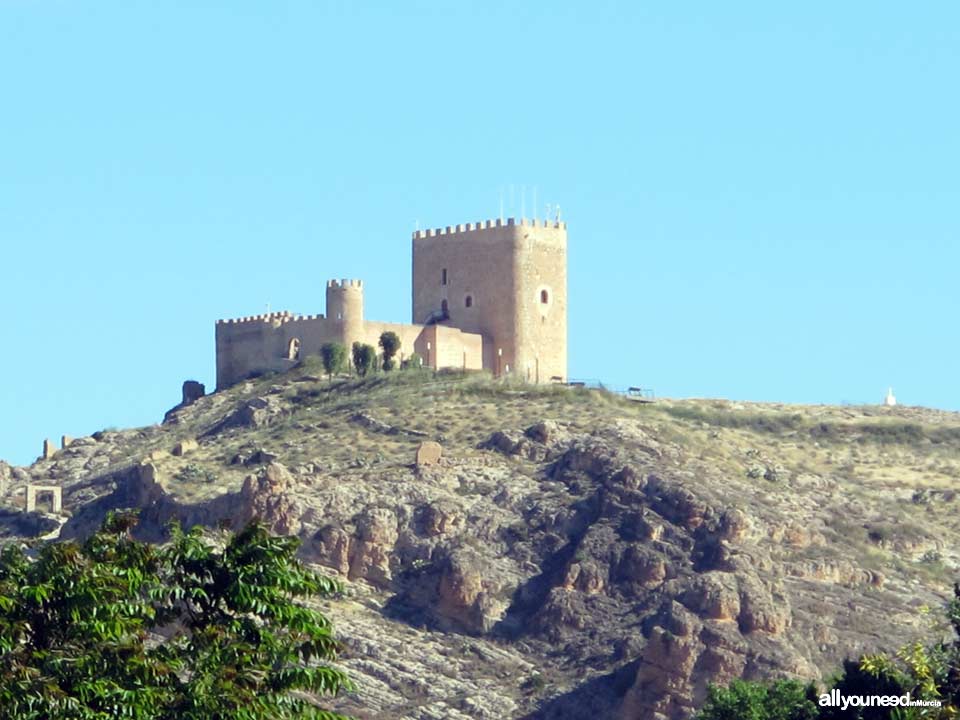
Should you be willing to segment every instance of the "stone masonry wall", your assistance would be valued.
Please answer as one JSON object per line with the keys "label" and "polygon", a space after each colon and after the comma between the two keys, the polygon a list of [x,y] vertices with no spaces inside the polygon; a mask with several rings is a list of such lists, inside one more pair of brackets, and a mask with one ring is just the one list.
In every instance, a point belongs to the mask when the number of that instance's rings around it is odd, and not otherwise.
{"label": "stone masonry wall", "polygon": [[[511,218],[504,222],[490,221],[415,232],[413,236],[413,322],[423,322],[432,314],[441,310],[445,300],[450,318],[444,324],[483,335],[483,366],[498,374],[509,370],[533,381],[547,382],[554,376],[567,379],[566,325],[566,224],[522,220],[518,223]],[[540,302],[543,289],[547,291],[547,302]]]}

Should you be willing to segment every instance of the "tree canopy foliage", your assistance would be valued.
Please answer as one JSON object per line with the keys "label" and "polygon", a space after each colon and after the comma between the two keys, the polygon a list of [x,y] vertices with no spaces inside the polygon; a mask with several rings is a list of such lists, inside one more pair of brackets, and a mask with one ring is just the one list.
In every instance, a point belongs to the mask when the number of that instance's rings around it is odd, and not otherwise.
{"label": "tree canopy foliage", "polygon": [[375,348],[371,345],[358,342],[354,342],[352,348],[352,360],[355,370],[359,376],[364,377],[373,369],[376,356]]}
{"label": "tree canopy foliage", "polygon": [[323,367],[329,378],[334,374],[342,371],[346,364],[347,356],[347,352],[346,348],[343,344],[335,342],[329,342],[321,346],[320,351]]}
{"label": "tree canopy foliage", "polygon": [[383,351],[383,370],[388,371],[395,369],[396,365],[395,357],[401,346],[401,341],[399,337],[395,332],[389,331],[385,331],[380,335],[379,344]]}
{"label": "tree canopy foliage", "polygon": [[697,716],[698,720],[815,720],[818,716],[818,707],[816,703],[816,690],[810,686],[805,686],[798,682],[789,680],[780,680],[768,685],[739,680],[735,680],[726,687],[711,687],[708,692],[708,698],[702,710]]}
{"label": "tree canopy foliage", "polygon": [[310,696],[335,694],[352,686],[345,674],[327,663],[335,658],[339,647],[326,617],[303,601],[337,592],[338,584],[305,568],[295,557],[298,539],[273,536],[255,522],[218,544],[197,529],[185,532],[174,525],[170,543],[160,547],[137,541],[129,534],[136,521],[132,514],[110,515],[98,532],[82,544],[72,541],[43,544],[34,552],[12,543],[0,549],[0,720],[135,718],[169,720],[300,718],[335,720],[342,716],[323,710]]}

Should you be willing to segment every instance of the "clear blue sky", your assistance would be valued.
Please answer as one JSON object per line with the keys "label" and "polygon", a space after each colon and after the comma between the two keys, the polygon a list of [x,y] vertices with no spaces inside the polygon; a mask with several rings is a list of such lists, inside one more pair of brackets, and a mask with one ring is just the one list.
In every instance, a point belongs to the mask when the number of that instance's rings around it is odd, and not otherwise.
{"label": "clear blue sky", "polygon": [[0,296],[4,317],[0,358],[0,458],[26,464],[40,452],[42,437],[158,422],[188,377],[214,385],[214,320],[276,309],[322,313],[325,279],[358,276],[366,281],[368,318],[409,322],[411,230],[496,217],[502,186],[537,187],[540,204],[560,203],[569,225],[570,375],[653,387],[658,394],[817,403],[879,401],[890,384],[904,403],[960,409],[956,372],[960,225],[960,4],[949,2],[386,3],[0,0]]}

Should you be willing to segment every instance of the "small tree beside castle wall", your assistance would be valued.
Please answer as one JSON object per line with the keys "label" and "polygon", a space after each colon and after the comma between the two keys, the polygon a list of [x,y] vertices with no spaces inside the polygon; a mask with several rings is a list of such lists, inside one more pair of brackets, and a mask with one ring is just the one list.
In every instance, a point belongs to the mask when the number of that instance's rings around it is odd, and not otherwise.
{"label": "small tree beside castle wall", "polygon": [[379,340],[379,345],[383,351],[383,356],[382,367],[384,371],[390,371],[396,368],[396,364],[395,357],[401,346],[401,340],[395,332],[387,331],[381,334]]}
{"label": "small tree beside castle wall", "polygon": [[352,347],[352,357],[353,365],[357,373],[360,377],[364,377],[373,369],[376,356],[375,348],[372,345],[355,342]]}
{"label": "small tree beside castle wall", "polygon": [[334,342],[324,343],[320,350],[321,357],[324,369],[328,376],[328,379],[332,379],[332,375],[343,371],[346,365],[347,359],[347,349],[343,344]]}

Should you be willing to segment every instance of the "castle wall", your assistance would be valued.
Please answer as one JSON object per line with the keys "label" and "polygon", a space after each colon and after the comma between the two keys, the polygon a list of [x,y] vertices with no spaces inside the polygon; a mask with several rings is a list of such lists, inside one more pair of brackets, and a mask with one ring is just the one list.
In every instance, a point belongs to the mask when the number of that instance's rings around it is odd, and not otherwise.
{"label": "castle wall", "polygon": [[[447,302],[449,318],[442,324],[483,335],[483,365],[495,373],[519,373],[533,381],[548,382],[553,375],[566,379],[566,224],[507,219],[506,224],[497,220],[415,232],[413,238],[413,317],[415,322],[424,322]],[[547,290],[548,303],[540,303],[540,290]]]}
{"label": "castle wall", "polygon": [[[222,389],[254,375],[266,372],[283,372],[293,367],[302,357],[319,354],[321,346],[327,342],[340,341],[342,331],[339,323],[328,321],[323,315],[295,316],[285,313],[264,315],[219,321],[216,326],[217,388]],[[291,357],[291,343],[296,340],[299,346],[296,356]]]}
{"label": "castle wall", "polygon": [[236,321],[218,322],[216,326],[217,388],[221,389],[242,380],[249,372],[248,368],[261,367],[270,364],[275,353],[272,346],[274,339],[263,322],[243,318]]}
{"label": "castle wall", "polygon": [[465,332],[457,328],[438,325],[434,325],[434,341],[431,349],[435,348],[430,357],[430,366],[437,368],[460,368],[468,370],[478,370],[483,368],[483,337],[478,334]]}
{"label": "castle wall", "polygon": [[406,324],[368,321],[364,325],[364,335],[362,341],[376,348],[378,354],[383,354],[379,344],[380,335],[385,332],[393,332],[397,334],[401,342],[400,352],[397,357],[398,361],[409,356],[416,351],[420,336],[423,330],[423,326]]}
{"label": "castle wall", "polygon": [[[254,375],[266,372],[282,372],[290,369],[306,356],[319,355],[321,346],[328,342],[343,342],[343,321],[321,316],[296,316],[280,313],[218,322],[216,328],[217,362],[217,389],[222,389]],[[380,354],[379,339],[383,332],[394,331],[401,340],[400,359],[409,357],[414,351],[420,354],[426,364],[436,368],[463,368],[477,370],[482,368],[482,339],[479,335],[466,333],[454,328],[368,321],[360,323],[353,336],[357,341],[373,345]],[[294,341],[299,351],[294,358],[289,355]],[[352,341],[347,346],[349,352]]]}
{"label": "castle wall", "polygon": [[368,321],[364,324],[365,342],[377,348],[380,354],[379,341],[381,333],[390,331],[395,332],[401,340],[400,354],[397,359],[408,358],[414,351],[423,358],[424,364],[436,368],[465,368],[469,370],[479,370],[483,368],[482,355],[482,336],[475,334],[466,333],[458,329],[433,325],[429,326]]}

